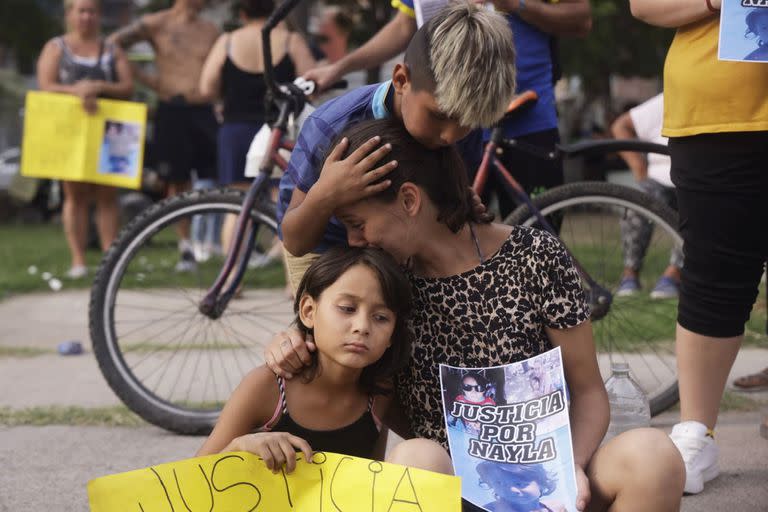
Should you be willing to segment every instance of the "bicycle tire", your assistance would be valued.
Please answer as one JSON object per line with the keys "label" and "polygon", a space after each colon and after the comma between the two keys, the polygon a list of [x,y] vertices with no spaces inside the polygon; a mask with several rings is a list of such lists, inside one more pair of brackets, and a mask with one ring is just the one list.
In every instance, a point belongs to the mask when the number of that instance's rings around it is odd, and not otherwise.
{"label": "bicycle tire", "polygon": [[[93,348],[100,369],[112,390],[131,410],[150,423],[180,434],[200,434],[209,432],[214,425],[223,404],[247,371],[262,362],[262,346],[253,341],[257,336],[241,328],[246,321],[278,330],[287,324],[293,310],[281,284],[278,293],[246,289],[245,306],[231,302],[220,318],[212,319],[204,316],[196,306],[222,267],[223,254],[206,261],[196,259],[194,275],[176,273],[168,268],[168,258],[178,256],[177,241],[173,228],[180,222],[215,213],[240,213],[245,194],[241,191],[222,189],[189,192],[163,201],[146,210],[123,229],[102,260],[92,287],[89,308],[89,325]],[[250,218],[271,241],[276,228],[274,204],[265,201],[254,206]],[[276,262],[269,266],[248,270],[243,282],[247,287],[250,278],[268,277],[267,270],[283,279],[282,266]],[[157,368],[149,372],[144,369],[164,362],[165,366],[156,384]],[[170,387],[164,380],[167,374],[176,379]],[[188,380],[186,396],[179,392]],[[217,375],[223,382],[223,391],[216,381]],[[249,311],[254,303],[262,305]]]}
{"label": "bicycle tire", "polygon": [[[648,252],[654,251],[654,268],[648,271],[648,256],[642,276],[657,277],[666,254],[667,258],[672,247],[682,248],[682,239],[677,230],[677,215],[674,210],[637,190],[624,186],[601,182],[581,182],[556,187],[536,197],[531,201],[546,218],[557,214],[555,225],[560,225],[559,237],[571,253],[601,285],[613,293],[617,288],[623,264],[620,251],[616,255],[616,247],[609,248],[608,258],[596,266],[595,249],[585,242],[586,238],[594,239],[597,233],[586,224],[592,219],[601,223],[601,234],[616,235],[617,224],[603,219],[617,213],[620,219],[632,212],[653,223],[654,238],[663,230],[662,236],[656,238],[657,244],[649,247]],[[656,415],[674,405],[679,400],[674,349],[674,329],[676,321],[676,298],[661,301],[649,298],[644,302],[645,292],[634,299],[613,296],[607,314],[593,323],[601,373],[604,379],[610,375],[609,363],[617,359],[630,363],[631,373],[647,394],[652,415]],[[537,222],[527,205],[521,205],[504,222],[511,225],[537,226]],[[635,325],[635,317],[654,326],[644,334],[642,325]]]}

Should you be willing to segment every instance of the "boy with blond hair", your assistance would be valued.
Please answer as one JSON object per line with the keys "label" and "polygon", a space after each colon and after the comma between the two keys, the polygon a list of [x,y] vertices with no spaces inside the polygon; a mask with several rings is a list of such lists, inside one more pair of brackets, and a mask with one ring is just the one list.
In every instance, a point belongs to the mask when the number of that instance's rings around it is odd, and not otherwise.
{"label": "boy with blond hair", "polygon": [[377,193],[390,185],[388,181],[377,182],[396,166],[396,161],[376,168],[376,162],[390,150],[387,145],[380,147],[376,137],[344,159],[336,158],[345,152],[347,141],[341,140],[322,167],[333,140],[350,124],[363,120],[393,117],[402,121],[407,131],[428,149],[457,143],[469,166],[476,166],[481,152],[479,130],[473,133],[474,137],[466,137],[473,129],[492,125],[503,116],[515,90],[515,52],[511,33],[503,16],[464,1],[448,6],[416,31],[406,50],[404,62],[395,66],[391,80],[357,89],[324,104],[306,120],[300,133],[287,170],[281,181],[278,208],[279,233],[284,243],[291,284],[294,290],[305,270],[318,255],[333,246],[347,243],[346,230],[332,214],[337,208]]}

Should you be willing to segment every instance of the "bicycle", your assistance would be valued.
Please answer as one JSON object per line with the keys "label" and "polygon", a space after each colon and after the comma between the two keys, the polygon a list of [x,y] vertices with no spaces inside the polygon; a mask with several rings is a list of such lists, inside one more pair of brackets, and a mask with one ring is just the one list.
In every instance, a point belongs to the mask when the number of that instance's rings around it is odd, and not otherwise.
{"label": "bicycle", "polygon": [[[249,369],[262,363],[263,348],[260,343],[293,320],[291,303],[283,291],[253,290],[253,285],[277,285],[283,271],[279,262],[265,263],[263,256],[267,254],[277,228],[274,203],[266,197],[267,184],[274,165],[284,170],[288,163],[278,150],[293,150],[293,142],[286,134],[290,119],[300,113],[306,100],[304,92],[291,85],[283,91],[274,83],[268,32],[301,0],[285,0],[268,19],[262,31],[267,93],[279,111],[271,133],[269,149],[247,194],[240,191],[222,189],[184,194],[159,203],[128,224],[104,257],[92,288],[89,316],[94,351],[101,370],[113,391],[135,412],[149,422],[178,433],[203,433],[211,429],[226,398]],[[580,183],[556,188],[534,199],[530,206],[548,216],[557,211],[563,218],[561,232],[573,223],[566,208],[573,204],[586,205],[587,211],[609,211],[617,207],[632,209],[674,233],[674,212],[630,189],[603,184]],[[172,275],[169,283],[161,280],[170,273],[154,271],[168,268],[175,249],[174,225],[195,216],[213,213],[239,214],[234,241],[224,262],[222,254],[213,254],[209,260],[198,263],[195,275]],[[611,291],[592,276],[592,260],[585,261],[578,246],[565,242],[583,272],[595,305],[605,301],[601,318],[609,318]],[[606,152],[597,142],[558,148],[551,158],[591,151]],[[502,141],[499,129],[486,148],[483,166],[487,167],[496,149],[512,141]],[[633,147],[651,151],[666,152],[666,148],[636,142],[624,144],[607,144],[611,152]],[[672,385],[665,381],[653,401],[656,410],[671,401]],[[518,208],[506,221],[532,224],[534,218]],[[238,299],[240,283],[248,285]]]}
{"label": "bicycle", "polygon": [[[633,217],[636,222],[649,222],[652,234],[644,260],[643,276],[659,277],[668,263],[672,250],[682,248],[683,241],[677,230],[677,212],[635,188],[603,182],[586,181],[557,186],[531,199],[498,158],[499,153],[510,148],[520,149],[545,160],[565,159],[630,151],[669,155],[668,146],[637,140],[599,140],[557,145],[550,151],[515,140],[505,140],[499,123],[492,131],[472,186],[481,196],[492,164],[519,205],[503,222],[510,225],[532,226],[547,230],[558,236],[570,254],[581,276],[590,306],[599,366],[604,380],[611,375],[611,362],[628,362],[632,374],[649,398],[651,414],[656,415],[678,402],[677,372],[674,351],[677,299],[654,299],[645,293],[617,298],[612,291],[618,288],[623,268],[621,256],[622,239],[619,222]],[[528,91],[516,98],[510,107],[515,113],[537,99],[535,93]]]}

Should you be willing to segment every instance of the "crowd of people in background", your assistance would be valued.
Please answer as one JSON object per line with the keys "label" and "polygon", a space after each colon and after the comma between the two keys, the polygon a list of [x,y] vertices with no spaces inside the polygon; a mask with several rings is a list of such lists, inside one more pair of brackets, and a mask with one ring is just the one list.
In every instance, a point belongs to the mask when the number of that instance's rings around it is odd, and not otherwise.
{"label": "crowd of people in background", "polygon": [[[468,210],[455,226],[447,225],[434,183],[409,174],[407,153],[383,172],[403,176],[339,190],[362,156],[374,150],[382,168],[392,148],[438,153],[457,146],[467,170],[477,169],[488,125],[500,120],[513,91],[535,90],[540,98],[533,107],[503,123],[504,135],[546,149],[560,141],[554,87],[560,75],[557,47],[560,37],[588,35],[592,22],[589,0],[494,0],[498,14],[483,14],[469,3],[434,22],[429,31],[418,26],[412,0],[393,0],[393,19],[360,47],[348,53],[351,20],[338,8],[326,11],[316,29],[323,60],[318,60],[304,37],[282,24],[272,31],[273,65],[279,83],[304,75],[322,91],[349,74],[379,65],[405,51],[405,61],[394,68],[391,81],[359,88],[322,106],[302,130],[289,169],[281,181],[278,205],[291,285],[297,290],[305,273],[324,252],[336,245],[377,245],[403,263],[416,263],[410,278],[424,287],[447,290],[441,279],[462,274],[517,248],[549,261],[553,268],[533,268],[531,275],[558,275],[565,279],[546,293],[573,312],[569,319],[544,317],[537,325],[525,325],[541,343],[530,352],[537,353],[549,345],[562,345],[575,410],[590,404],[606,419],[598,372],[582,359],[594,351],[583,296],[565,286],[575,272],[557,244],[540,234],[532,246],[523,231],[477,221]],[[719,472],[714,430],[727,377],[740,347],[768,255],[767,238],[757,232],[768,195],[768,110],[766,65],[719,61],[716,56],[720,0],[628,0],[637,19],[677,30],[664,67],[664,93],[618,117],[611,129],[615,137],[669,142],[671,159],[646,159],[635,153],[621,154],[642,191],[679,209],[684,250],[673,254],[650,294],[657,298],[680,297],[676,345],[682,410],[670,437],[685,462],[685,493],[699,493]],[[176,0],[170,8],[143,17],[106,38],[101,35],[99,0],[65,0],[66,32],[44,45],[36,73],[41,90],[73,94],[81,99],[85,110],[94,111],[98,97],[130,99],[136,79],[157,94],[153,144],[157,168],[170,196],[190,190],[193,178],[209,178],[229,187],[248,188],[244,170],[249,144],[266,120],[260,27],[274,8],[273,0],[241,0],[236,3],[241,27],[226,34],[200,15],[205,0]],[[674,509],[677,468],[662,439],[649,432],[615,440],[599,448],[600,431],[582,413],[573,423],[582,502],[595,501],[629,500],[646,482],[658,491],[659,509]],[[63,225],[71,256],[70,279],[86,277],[85,251],[90,201],[95,201],[98,232],[105,251],[119,230],[115,188],[64,181]],[[545,162],[525,152],[506,150],[500,159],[531,195],[563,183],[562,162]],[[465,22],[488,32],[481,36],[495,41],[493,58],[481,54],[492,47],[478,47],[473,57],[441,69],[434,32],[444,22],[444,39]],[[632,295],[640,290],[639,274],[650,237],[641,222],[623,221],[624,271],[617,295]],[[414,395],[402,397],[418,434],[440,441],[440,428],[417,407]],[[197,266],[188,224],[177,225],[179,256],[175,271],[188,272]],[[143,40],[155,50],[154,74],[129,64],[124,50]],[[351,122],[376,118],[373,128],[389,135],[387,142],[359,140],[347,129]],[[638,447],[653,445],[655,476],[642,471],[620,472],[617,462],[643,463]],[[735,383],[742,388],[768,388],[768,369]],[[378,215],[389,207],[402,224],[392,223],[419,237],[401,237]],[[411,364],[407,374],[419,387],[429,381],[423,361]],[[472,86],[497,95],[498,104],[488,105],[466,92]],[[435,246],[454,248],[455,260],[447,261],[418,240],[432,240]],[[462,186],[451,205],[466,208],[466,185],[471,173],[455,180]],[[228,432],[202,451],[221,450],[237,436]],[[411,454],[425,453],[440,471],[439,450],[417,446]],[[498,195],[501,218],[514,209],[507,193]],[[377,411],[359,393],[350,399],[369,415]],[[416,308],[447,297],[416,296]],[[384,192],[397,180],[397,204]],[[398,451],[393,461],[412,464],[413,458]],[[222,231],[224,248],[233,225],[229,218]],[[443,322],[415,312],[416,323]],[[473,364],[505,363],[496,354]],[[493,343],[502,348],[508,341],[501,329]],[[340,143],[329,155],[318,152],[334,140]],[[291,365],[273,358],[278,374]],[[290,345],[303,351],[304,334]],[[285,404],[285,388],[273,393]],[[457,158],[450,149],[441,162]],[[254,416],[268,418],[268,407]],[[267,385],[263,374],[255,390]],[[373,261],[365,268],[389,265]],[[340,281],[348,269],[334,274]]]}

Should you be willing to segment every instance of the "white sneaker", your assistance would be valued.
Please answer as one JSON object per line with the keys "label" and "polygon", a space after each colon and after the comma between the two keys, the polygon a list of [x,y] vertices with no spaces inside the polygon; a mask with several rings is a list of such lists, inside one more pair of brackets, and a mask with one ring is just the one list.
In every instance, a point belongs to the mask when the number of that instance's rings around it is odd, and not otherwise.
{"label": "white sneaker", "polygon": [[197,268],[197,264],[193,250],[192,244],[186,239],[179,242],[180,259],[175,266],[175,271],[178,273],[183,273],[194,272]]}
{"label": "white sneaker", "polygon": [[74,266],[69,269],[65,274],[68,279],[76,280],[81,279],[87,276],[88,272],[87,266],[79,265],[78,266]]}
{"label": "white sneaker", "polygon": [[686,478],[684,492],[688,494],[699,494],[703,489],[705,483],[713,479],[719,475],[718,456],[719,450],[712,437],[706,436],[707,428],[704,424],[694,421],[686,421],[675,425],[670,435],[671,439],[682,455],[686,469]]}
{"label": "white sneaker", "polygon": [[208,243],[198,242],[193,242],[193,251],[194,259],[198,262],[203,263],[209,261],[212,256],[213,252],[212,246]]}

